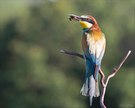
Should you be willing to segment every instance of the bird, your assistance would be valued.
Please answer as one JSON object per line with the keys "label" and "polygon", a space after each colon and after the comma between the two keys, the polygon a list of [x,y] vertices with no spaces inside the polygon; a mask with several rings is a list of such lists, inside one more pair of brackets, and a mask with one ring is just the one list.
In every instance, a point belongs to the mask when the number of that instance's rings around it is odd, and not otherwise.
{"label": "bird", "polygon": [[99,91],[98,78],[98,74],[101,68],[101,65],[102,59],[104,55],[106,47],[106,39],[104,34],[98,24],[96,20],[93,16],[89,15],[83,15],[79,16],[74,14],[70,14],[69,16],[69,20],[72,21],[76,21],[80,23],[82,30],[82,36],[81,45],[82,43],[83,56],[85,59],[86,72],[85,73],[85,80],[83,85],[80,91],[80,93],[84,96],[89,96],[90,102],[90,106],[92,106],[93,97],[99,97],[100,95]]}

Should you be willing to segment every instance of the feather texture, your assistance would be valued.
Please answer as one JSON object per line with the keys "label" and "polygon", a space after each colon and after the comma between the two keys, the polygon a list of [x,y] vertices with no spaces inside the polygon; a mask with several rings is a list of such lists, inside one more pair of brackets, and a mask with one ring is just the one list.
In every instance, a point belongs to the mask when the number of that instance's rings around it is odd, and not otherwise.
{"label": "feather texture", "polygon": [[92,105],[93,96],[94,97],[98,97],[100,94],[99,95],[98,79],[98,74],[100,69],[101,61],[103,57],[105,50],[106,42],[104,34],[100,31],[91,31],[88,33],[84,32],[82,39],[82,46],[84,53],[85,58],[87,57],[89,59],[84,59],[86,60],[86,80],[82,87],[81,91],[79,91],[83,94],[82,95],[86,96],[90,96],[90,105]]}
{"label": "feather texture", "polygon": [[92,75],[90,77],[86,79],[85,83],[84,83],[80,92],[82,95],[86,96],[90,96],[90,105],[92,105],[93,96],[95,95],[95,81]]}
{"label": "feather texture", "polygon": [[[91,69],[91,73],[94,75],[95,74],[96,76],[95,77],[96,81],[98,77],[98,72],[100,68],[101,62],[102,59],[105,51],[106,42],[104,34],[102,32],[98,33],[95,33],[95,30],[94,32],[86,33],[83,35],[82,40],[82,46],[84,53],[85,57],[86,55],[88,59],[89,58],[91,63],[89,67],[91,67],[95,69]],[[97,72],[94,71],[96,70]],[[98,35],[100,36],[97,36]],[[92,65],[94,66],[91,66]]]}

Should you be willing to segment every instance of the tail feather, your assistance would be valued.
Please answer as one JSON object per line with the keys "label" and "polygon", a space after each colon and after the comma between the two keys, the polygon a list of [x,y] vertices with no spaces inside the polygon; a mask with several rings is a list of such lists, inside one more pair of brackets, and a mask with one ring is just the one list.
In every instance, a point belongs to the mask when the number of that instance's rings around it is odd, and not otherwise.
{"label": "tail feather", "polygon": [[86,79],[85,83],[84,83],[80,92],[83,96],[90,96],[90,107],[92,104],[93,97],[98,97],[99,95],[99,93],[98,82],[96,82],[92,74],[90,77]]}
{"label": "tail feather", "polygon": [[98,81],[96,81],[95,84],[95,90],[94,97],[99,97],[100,94],[99,89]]}

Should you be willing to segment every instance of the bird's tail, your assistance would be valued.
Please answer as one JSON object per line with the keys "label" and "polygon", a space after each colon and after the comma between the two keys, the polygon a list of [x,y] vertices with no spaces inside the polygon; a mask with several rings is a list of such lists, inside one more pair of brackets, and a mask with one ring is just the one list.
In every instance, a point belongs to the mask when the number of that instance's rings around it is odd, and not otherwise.
{"label": "bird's tail", "polygon": [[99,95],[98,81],[96,82],[92,74],[90,77],[86,79],[85,83],[84,83],[80,92],[83,96],[90,96],[90,107],[92,104],[93,97],[98,97]]}

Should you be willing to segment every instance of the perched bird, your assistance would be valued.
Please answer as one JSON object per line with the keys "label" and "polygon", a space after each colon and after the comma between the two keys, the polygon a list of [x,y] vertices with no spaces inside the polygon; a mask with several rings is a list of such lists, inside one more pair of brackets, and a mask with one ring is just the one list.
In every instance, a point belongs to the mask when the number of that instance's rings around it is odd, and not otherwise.
{"label": "perched bird", "polygon": [[101,63],[105,50],[106,45],[106,41],[104,33],[101,30],[97,22],[93,16],[85,15],[79,16],[72,14],[71,13],[69,19],[71,20],[78,21],[80,24],[83,30],[82,37],[82,47],[84,54],[84,56],[86,64],[86,78],[81,90],[80,93],[85,96],[90,96],[90,105],[92,105],[92,101],[93,97],[98,97],[99,95],[98,74],[100,69]]}

